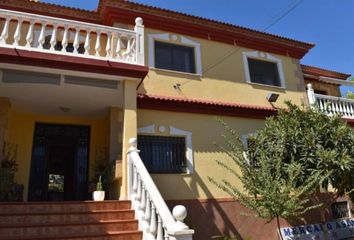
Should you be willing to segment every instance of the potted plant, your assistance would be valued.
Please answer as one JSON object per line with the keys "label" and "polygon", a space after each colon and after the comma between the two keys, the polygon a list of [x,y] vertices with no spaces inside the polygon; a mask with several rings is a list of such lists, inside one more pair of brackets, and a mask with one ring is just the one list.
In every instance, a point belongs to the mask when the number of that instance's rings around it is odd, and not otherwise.
{"label": "potted plant", "polygon": [[99,176],[99,179],[96,185],[96,189],[93,193],[93,200],[96,201],[103,201],[105,197],[105,191],[103,189],[101,176]]}

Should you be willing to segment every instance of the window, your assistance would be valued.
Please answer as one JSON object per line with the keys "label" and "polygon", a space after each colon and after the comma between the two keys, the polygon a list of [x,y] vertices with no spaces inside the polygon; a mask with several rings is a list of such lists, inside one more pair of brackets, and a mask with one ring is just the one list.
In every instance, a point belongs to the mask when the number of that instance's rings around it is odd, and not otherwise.
{"label": "window", "polygon": [[140,149],[140,155],[143,161],[149,172],[156,173],[184,173],[187,171],[186,156],[186,142],[185,137],[156,136],[148,135],[138,135],[138,149]]}
{"label": "window", "polygon": [[348,202],[346,201],[342,201],[344,202],[336,202],[331,205],[332,212],[333,218],[337,218],[335,219],[342,218],[346,218],[350,217],[349,212]]}
{"label": "window", "polygon": [[248,61],[250,76],[250,80],[252,81],[250,82],[276,86],[281,86],[280,84],[278,71],[277,64],[273,62],[268,62],[266,61],[249,58]]}
{"label": "window", "polygon": [[194,170],[193,150],[192,143],[192,132],[187,131],[173,127],[174,126],[158,125],[154,124],[138,128],[138,146],[141,151],[141,157],[150,172],[171,173],[181,173],[192,174]]}
{"label": "window", "polygon": [[243,52],[243,59],[244,63],[245,77],[247,82],[272,86],[285,88],[285,80],[282,65],[282,60],[271,55],[266,53],[256,51],[254,52]]}
{"label": "window", "polygon": [[195,65],[194,48],[180,45],[155,41],[155,67],[158,68],[176,71],[186,72],[191,73],[195,73]]}
{"label": "window", "polygon": [[201,52],[201,47],[199,42],[183,36],[174,34],[165,33],[161,34],[149,34],[148,37],[149,59],[148,58],[149,67],[154,68],[165,70],[171,70],[177,72],[187,73],[191,74],[202,75]]}

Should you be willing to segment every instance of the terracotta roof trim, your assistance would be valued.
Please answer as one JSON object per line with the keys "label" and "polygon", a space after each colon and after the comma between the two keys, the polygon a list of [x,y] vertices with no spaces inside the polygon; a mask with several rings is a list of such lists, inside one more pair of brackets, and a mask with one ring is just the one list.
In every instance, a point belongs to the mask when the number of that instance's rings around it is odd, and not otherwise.
{"label": "terracotta roof trim", "polygon": [[[249,32],[257,33],[262,35],[266,35],[272,37],[273,37],[287,41],[289,41],[304,45],[311,48],[315,46],[315,44],[297,40],[266,32],[253,29],[225,22],[207,18],[181,12],[168,9],[148,5],[127,0],[124,1],[120,0],[100,0],[99,3],[99,9],[100,11],[103,7],[103,2],[111,2],[127,4],[134,5],[138,7],[148,8],[149,9],[157,11],[164,12],[177,15],[195,19],[196,20],[207,21],[218,25],[222,25],[226,27],[229,27]],[[171,17],[173,16],[168,16]]]}
{"label": "terracotta roof trim", "polygon": [[277,112],[277,109],[272,107],[245,104],[226,102],[197,99],[192,99],[173,97],[157,95],[152,95],[148,94],[138,93],[137,95],[138,99],[146,99],[159,100],[172,102],[201,104],[206,105],[214,106],[219,107],[217,106],[224,107],[230,107],[242,109],[246,109],[259,110],[264,111]]}
{"label": "terracotta roof trim", "polygon": [[308,74],[318,76],[328,77],[333,78],[337,78],[343,80],[345,80],[351,76],[351,74],[339,72],[322,68],[312,66],[301,64],[301,67],[304,74]]}

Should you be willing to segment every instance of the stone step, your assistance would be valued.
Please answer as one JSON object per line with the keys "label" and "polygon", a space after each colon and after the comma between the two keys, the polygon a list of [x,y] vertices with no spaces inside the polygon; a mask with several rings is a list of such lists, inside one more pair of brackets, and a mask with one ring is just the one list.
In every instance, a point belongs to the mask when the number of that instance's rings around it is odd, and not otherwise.
{"label": "stone step", "polygon": [[0,215],[0,227],[11,226],[22,226],[28,223],[35,224],[44,224],[42,223],[50,224],[54,224],[63,222],[66,223],[73,223],[77,222],[86,223],[91,223],[96,222],[102,220],[119,220],[134,219],[134,210],[122,209],[124,210],[95,210],[88,212],[54,212],[48,213],[44,212],[38,213],[24,213],[6,214]]}
{"label": "stone step", "polygon": [[0,227],[0,239],[20,239],[24,237],[28,237],[30,239],[47,239],[52,236],[56,236],[61,238],[66,237],[66,238],[81,237],[93,235],[103,235],[108,233],[106,232],[120,231],[118,232],[127,231],[136,231],[138,228],[138,222],[135,220],[110,220],[102,221],[92,223],[62,223],[52,224],[44,223],[40,225],[33,223],[27,223],[20,227],[18,226],[12,226]]}
{"label": "stone step", "polygon": [[136,231],[107,231],[106,233],[102,234],[71,234],[69,235],[64,233],[59,235],[34,236],[25,236],[11,237],[1,236],[0,234],[0,239],[3,240],[58,240],[141,240],[142,238],[142,231],[138,231],[134,230]]}
{"label": "stone step", "polygon": [[100,202],[90,201],[81,201],[79,202],[40,202],[18,203],[0,203],[0,215],[26,214],[39,213],[45,213],[47,214],[60,212],[64,213],[75,212],[88,212],[95,211],[127,209],[131,209],[131,205],[130,201],[104,201]]}

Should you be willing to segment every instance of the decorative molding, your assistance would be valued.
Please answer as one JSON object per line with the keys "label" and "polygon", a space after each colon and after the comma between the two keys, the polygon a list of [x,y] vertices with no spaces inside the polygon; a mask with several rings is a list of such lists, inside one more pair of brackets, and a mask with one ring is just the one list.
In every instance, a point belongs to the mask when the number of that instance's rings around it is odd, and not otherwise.
{"label": "decorative molding", "polygon": [[192,132],[187,131],[173,127],[174,126],[166,126],[162,125],[158,126],[158,131],[156,131],[156,126],[157,125],[154,124],[143,127],[137,129],[139,130],[137,130],[139,134],[152,134],[157,135],[163,132],[164,134],[165,132],[170,136],[178,136],[185,137],[186,145],[186,152],[187,170],[187,174],[192,174],[194,171],[194,161],[192,143]]}
{"label": "decorative molding", "polygon": [[149,67],[155,68],[155,54],[154,48],[156,39],[157,40],[167,42],[174,44],[189,46],[194,48],[195,60],[196,73],[194,74],[201,75],[202,75],[201,53],[200,43],[196,41],[190,39],[183,36],[181,36],[174,34],[165,33],[161,34],[148,34],[148,41],[149,53],[148,51],[149,57],[148,56],[149,62]]}
{"label": "decorative molding", "polygon": [[155,124],[151,124],[153,125],[150,125],[143,127],[137,129],[138,134],[139,133],[148,134],[154,134],[156,133],[155,128]]}
{"label": "decorative molding", "polygon": [[[279,73],[280,87],[285,88],[285,80],[282,62],[282,60],[271,55],[271,54],[258,51],[254,51],[252,52],[244,52],[242,53],[244,65],[244,70],[246,82],[250,83],[254,83],[251,80],[249,68],[248,59],[249,58],[271,62],[277,63],[278,75]],[[274,85],[270,85],[268,86],[272,86]],[[275,87],[279,87],[279,86],[275,86]]]}

